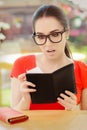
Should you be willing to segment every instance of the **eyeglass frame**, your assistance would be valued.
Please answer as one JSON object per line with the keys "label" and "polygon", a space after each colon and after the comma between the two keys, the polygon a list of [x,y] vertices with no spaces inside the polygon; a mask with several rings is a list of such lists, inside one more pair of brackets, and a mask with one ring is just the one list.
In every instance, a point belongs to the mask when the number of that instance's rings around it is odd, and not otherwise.
{"label": "eyeglass frame", "polygon": [[36,44],[40,46],[46,44],[47,38],[53,43],[58,43],[62,41],[62,36],[64,32],[69,31],[65,29],[62,31],[57,32],[61,34],[61,40],[57,42],[53,42],[50,38],[51,33],[47,35],[42,35],[45,36],[45,42],[42,44],[38,44],[35,39],[35,36],[40,36],[35,34],[37,33],[35,31],[32,35],[32,37],[33,39]]}

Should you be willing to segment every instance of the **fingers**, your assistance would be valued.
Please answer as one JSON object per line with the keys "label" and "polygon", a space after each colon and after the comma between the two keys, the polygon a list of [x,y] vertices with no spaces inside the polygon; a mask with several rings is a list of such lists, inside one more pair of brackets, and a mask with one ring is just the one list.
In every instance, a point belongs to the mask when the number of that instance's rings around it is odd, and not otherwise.
{"label": "fingers", "polygon": [[[20,91],[26,93],[24,92],[29,92],[27,93],[31,92],[35,92],[36,91],[35,86],[36,85],[30,82],[26,81],[26,74],[24,72],[22,75],[21,73],[18,77],[18,78],[20,82]],[[29,88],[29,86],[35,87],[34,88],[33,90],[33,88]]]}
{"label": "fingers", "polygon": [[73,100],[76,100],[77,99],[74,93],[71,92],[67,90],[66,89],[65,93],[70,96]]}
{"label": "fingers", "polygon": [[[25,81],[21,84],[20,89],[21,92],[26,92],[30,93],[31,92],[35,92],[36,91],[35,87],[36,87],[33,83],[26,81]],[[32,88],[27,87],[29,86],[32,86]],[[33,88],[34,86],[34,90]]]}
{"label": "fingers", "polygon": [[[76,96],[75,96],[76,95],[68,91],[67,93],[65,92],[67,95],[66,95],[62,93],[60,95],[65,101],[71,103],[71,104],[76,104]],[[68,95],[68,96],[67,96]]]}
{"label": "fingers", "polygon": [[[77,104],[77,98],[76,98],[75,94],[73,94],[72,92],[69,91],[65,91],[65,92],[67,95],[64,94],[62,93],[60,94],[60,97],[57,98],[58,99],[58,103],[59,103],[65,107],[65,109],[67,109],[67,110],[72,110],[75,109],[76,106],[78,105],[76,105]],[[67,95],[68,95],[68,96]]]}

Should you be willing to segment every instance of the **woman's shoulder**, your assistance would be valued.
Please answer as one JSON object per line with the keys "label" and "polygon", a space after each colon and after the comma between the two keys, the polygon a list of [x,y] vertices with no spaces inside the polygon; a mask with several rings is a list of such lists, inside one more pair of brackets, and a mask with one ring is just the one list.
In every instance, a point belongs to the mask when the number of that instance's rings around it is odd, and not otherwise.
{"label": "woman's shoulder", "polygon": [[75,73],[77,77],[80,77],[81,82],[83,85],[83,87],[87,87],[87,64],[85,62],[79,61],[74,61],[75,67]]}
{"label": "woman's shoulder", "polygon": [[35,60],[35,56],[36,58],[35,54],[27,54],[29,55],[24,55],[16,59],[15,62],[23,62],[24,60],[24,62],[28,60],[29,61]]}
{"label": "woman's shoulder", "polygon": [[36,64],[36,56],[35,55],[27,54],[29,55],[25,55],[20,57],[15,60],[13,67],[17,67],[21,68],[22,67],[23,68],[25,66],[32,66]]}
{"label": "woman's shoulder", "polygon": [[74,60],[75,67],[79,67],[81,69],[87,69],[87,64],[86,63],[82,61],[78,61]]}
{"label": "woman's shoulder", "polygon": [[35,61],[36,58],[35,57],[37,56],[33,55],[32,55],[28,54],[30,55],[25,55],[20,57],[16,59],[13,65],[11,73],[11,77],[15,77],[14,76],[16,77],[21,74],[26,72],[26,70],[28,70],[34,67],[35,65],[36,67],[36,59]]}

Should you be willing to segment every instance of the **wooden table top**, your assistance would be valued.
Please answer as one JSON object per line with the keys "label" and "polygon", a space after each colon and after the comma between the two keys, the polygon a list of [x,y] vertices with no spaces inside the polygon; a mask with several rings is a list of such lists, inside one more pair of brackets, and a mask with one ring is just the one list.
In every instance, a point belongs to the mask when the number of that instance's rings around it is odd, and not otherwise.
{"label": "wooden table top", "polygon": [[23,113],[27,114],[29,116],[29,120],[25,121],[26,122],[19,123],[12,125],[6,124],[2,122],[0,122],[0,130],[87,130],[87,111],[75,110],[77,111],[70,111],[48,110],[42,111],[44,110],[35,110],[37,111],[31,110],[33,111],[24,111]]}

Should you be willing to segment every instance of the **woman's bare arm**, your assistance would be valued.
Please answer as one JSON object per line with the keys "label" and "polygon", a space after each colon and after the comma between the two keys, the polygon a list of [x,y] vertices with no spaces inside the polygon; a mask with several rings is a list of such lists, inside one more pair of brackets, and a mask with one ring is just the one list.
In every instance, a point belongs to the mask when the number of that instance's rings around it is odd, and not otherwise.
{"label": "woman's bare arm", "polygon": [[82,91],[81,102],[81,110],[87,110],[87,88],[86,88]]}
{"label": "woman's bare arm", "polygon": [[33,89],[29,89],[28,86],[30,85],[34,87],[36,86],[30,82],[26,81],[25,77],[24,79],[25,75],[26,74],[21,74],[18,79],[16,78],[11,78],[11,107],[16,109],[19,110],[29,110],[31,100],[29,92],[30,94],[30,92],[34,92],[37,90]]}
{"label": "woman's bare arm", "polygon": [[16,78],[11,78],[11,107],[17,109],[21,110],[22,109],[29,109],[30,100],[29,93],[27,93],[26,92],[25,97],[20,90],[20,83],[18,79]]}

